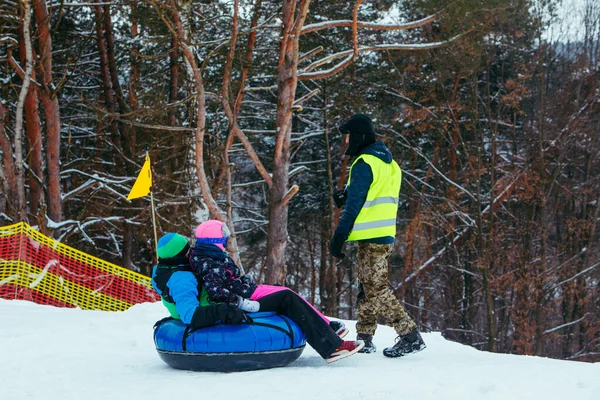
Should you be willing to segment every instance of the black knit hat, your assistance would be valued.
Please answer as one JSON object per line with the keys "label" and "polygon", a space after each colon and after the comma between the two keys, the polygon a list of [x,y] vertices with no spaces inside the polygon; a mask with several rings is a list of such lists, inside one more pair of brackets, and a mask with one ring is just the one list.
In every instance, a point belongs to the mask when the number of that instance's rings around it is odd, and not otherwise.
{"label": "black knit hat", "polygon": [[342,134],[349,134],[349,141],[348,148],[345,153],[346,155],[355,156],[360,154],[361,150],[375,142],[375,132],[372,121],[367,115],[361,114],[355,114],[338,128]]}
{"label": "black knit hat", "polygon": [[375,133],[371,119],[367,115],[363,114],[355,114],[339,127],[340,132],[344,134],[351,134],[370,135],[375,136]]}

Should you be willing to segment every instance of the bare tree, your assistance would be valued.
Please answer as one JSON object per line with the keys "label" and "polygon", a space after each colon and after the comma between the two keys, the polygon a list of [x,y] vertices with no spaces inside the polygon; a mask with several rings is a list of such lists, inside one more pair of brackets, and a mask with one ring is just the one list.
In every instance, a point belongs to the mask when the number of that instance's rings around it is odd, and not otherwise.
{"label": "bare tree", "polygon": [[58,100],[58,90],[61,88],[53,83],[52,42],[50,23],[50,17],[45,0],[41,0],[34,3],[35,16],[38,32],[38,44],[40,61],[37,65],[40,84],[40,96],[44,109],[46,132],[46,164],[48,180],[48,217],[55,223],[62,221],[62,199],[60,181],[60,144],[61,140],[60,111]]}
{"label": "bare tree", "polygon": [[22,0],[23,16],[23,39],[25,43],[26,59],[26,65],[24,73],[24,77],[19,96],[16,113],[15,123],[14,146],[17,206],[19,221],[27,221],[27,207],[25,195],[25,186],[23,152],[23,121],[24,107],[33,71],[34,65],[30,29],[32,12],[30,4],[28,0]]}

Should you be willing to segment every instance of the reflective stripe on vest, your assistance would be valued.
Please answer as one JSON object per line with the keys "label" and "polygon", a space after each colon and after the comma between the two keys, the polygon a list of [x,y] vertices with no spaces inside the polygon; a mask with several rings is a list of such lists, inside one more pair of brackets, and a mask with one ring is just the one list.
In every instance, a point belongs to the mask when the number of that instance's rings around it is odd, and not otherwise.
{"label": "reflective stripe on vest", "polygon": [[373,181],[368,191],[366,200],[356,219],[352,230],[347,240],[352,241],[370,239],[388,236],[396,237],[396,219],[401,181],[401,170],[396,162],[386,163],[377,157],[369,154],[363,154],[356,159],[352,165],[348,180],[348,186],[350,186],[352,174],[352,169],[358,160],[362,160],[370,166],[373,176]]}
{"label": "reflective stripe on vest", "polygon": [[390,197],[381,197],[371,201],[365,201],[363,208],[365,208],[381,204],[398,204],[398,198]]}
{"label": "reflective stripe on vest", "polygon": [[375,228],[379,228],[386,227],[395,226],[396,221],[395,217],[394,219],[384,220],[371,222],[355,223],[354,227],[353,228],[353,232],[356,231],[362,231]]}

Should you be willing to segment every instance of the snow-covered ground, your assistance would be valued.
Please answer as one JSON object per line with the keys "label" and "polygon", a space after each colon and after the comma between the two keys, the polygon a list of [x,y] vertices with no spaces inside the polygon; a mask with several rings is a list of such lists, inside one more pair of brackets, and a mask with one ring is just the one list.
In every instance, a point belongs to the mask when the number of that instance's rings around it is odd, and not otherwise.
{"label": "snow-covered ground", "polygon": [[138,305],[125,312],[115,313],[56,308],[19,301],[0,300],[0,400],[40,399],[47,400],[136,400],[221,399],[250,400],[375,399],[414,400],[477,399],[528,400],[555,399],[600,400],[600,363],[593,364],[520,356],[491,354],[445,340],[439,333],[423,334],[428,348],[420,353],[400,359],[386,359],[380,351],[395,340],[393,329],[381,326],[376,336],[377,353],[368,355],[359,354],[328,366],[309,346],[299,360],[285,368],[239,373],[208,373],[174,370],[162,362],[155,351],[152,336],[152,325],[166,314],[160,303]]}

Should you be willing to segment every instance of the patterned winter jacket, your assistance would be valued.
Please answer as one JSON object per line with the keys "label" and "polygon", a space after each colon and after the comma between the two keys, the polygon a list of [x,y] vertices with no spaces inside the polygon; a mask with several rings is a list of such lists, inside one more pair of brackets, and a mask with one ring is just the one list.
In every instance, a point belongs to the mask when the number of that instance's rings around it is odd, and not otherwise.
{"label": "patterned winter jacket", "polygon": [[197,242],[190,253],[190,265],[195,275],[201,279],[211,301],[218,302],[224,302],[236,304],[238,301],[238,295],[244,298],[249,298],[256,289],[256,285],[250,277],[245,275],[242,276],[239,268],[227,254],[215,245],[202,243]]}

